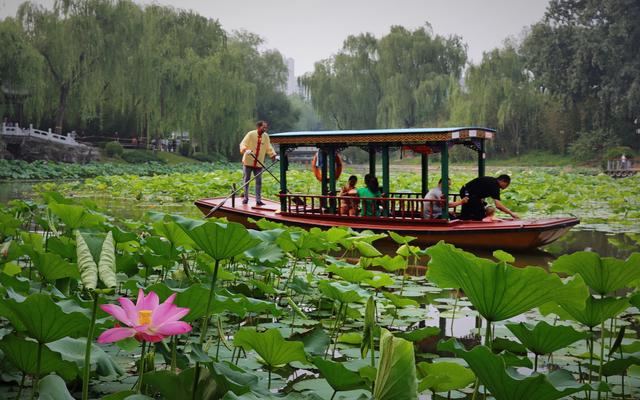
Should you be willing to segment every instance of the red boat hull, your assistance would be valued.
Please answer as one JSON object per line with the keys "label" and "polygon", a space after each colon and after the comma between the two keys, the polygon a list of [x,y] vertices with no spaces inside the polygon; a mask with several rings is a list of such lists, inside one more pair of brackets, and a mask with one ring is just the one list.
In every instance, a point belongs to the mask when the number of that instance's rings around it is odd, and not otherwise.
{"label": "red boat hull", "polygon": [[[424,246],[434,244],[442,240],[458,247],[513,250],[523,250],[536,248],[551,243],[567,232],[572,227],[579,223],[578,218],[550,218],[530,220],[506,220],[493,222],[445,220],[429,221],[416,218],[403,219],[379,217],[353,217],[328,214],[307,214],[281,213],[279,203],[264,199],[265,206],[253,206],[254,202],[253,197],[248,205],[243,205],[237,198],[234,205],[229,199],[210,216],[220,218],[226,218],[230,221],[237,222],[251,228],[257,227],[247,220],[264,218],[276,222],[308,229],[313,227],[328,228],[339,226],[346,226],[356,230],[371,230],[375,232],[393,231],[402,235],[410,235],[418,238],[412,244]],[[226,199],[222,197],[197,200],[194,204],[206,215]]]}

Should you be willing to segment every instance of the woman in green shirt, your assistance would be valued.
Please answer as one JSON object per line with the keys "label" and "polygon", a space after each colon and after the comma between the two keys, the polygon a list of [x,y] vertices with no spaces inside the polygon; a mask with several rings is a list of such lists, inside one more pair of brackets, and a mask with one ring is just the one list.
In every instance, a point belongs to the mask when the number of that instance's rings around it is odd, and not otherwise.
{"label": "woman in green shirt", "polygon": [[[366,187],[360,188],[357,189],[357,193],[360,198],[376,198],[381,197],[381,193],[379,187],[378,179],[370,174],[366,174],[364,178],[365,183]],[[361,205],[360,216],[379,216],[380,212],[377,201],[373,200],[363,200]]]}

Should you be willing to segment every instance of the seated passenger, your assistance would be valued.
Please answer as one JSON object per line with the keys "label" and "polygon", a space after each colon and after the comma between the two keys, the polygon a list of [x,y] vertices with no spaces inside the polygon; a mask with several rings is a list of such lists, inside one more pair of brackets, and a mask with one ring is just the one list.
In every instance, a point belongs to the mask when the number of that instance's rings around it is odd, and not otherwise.
{"label": "seated passenger", "polygon": [[[442,205],[441,201],[444,200],[444,196],[442,192],[442,179],[439,179],[437,187],[432,189],[425,195],[424,200],[432,200],[425,203],[423,213],[423,218],[435,218],[437,219],[442,218]],[[459,200],[449,203],[449,208],[454,208],[467,202],[469,198],[465,197]],[[451,217],[456,217],[452,212],[448,215]],[[451,187],[451,181],[449,178],[449,187]]]}
{"label": "seated passenger", "polygon": [[486,206],[485,209],[485,217],[481,220],[484,222],[493,222],[502,221],[502,219],[495,217],[495,214],[496,210],[494,207],[490,206]]}
{"label": "seated passenger", "polygon": [[[376,198],[381,196],[381,193],[379,187],[378,179],[370,174],[366,174],[364,178],[366,187],[357,189],[357,193],[360,198]],[[360,212],[360,216],[380,216],[380,210],[377,201],[373,200],[363,200]]]}
{"label": "seated passenger", "polygon": [[[344,215],[355,216],[357,212],[357,200],[342,198],[340,201],[340,215]],[[356,187],[357,179],[355,175],[350,176],[346,185],[342,187],[339,195],[342,197],[353,196],[357,196],[358,194]]]}

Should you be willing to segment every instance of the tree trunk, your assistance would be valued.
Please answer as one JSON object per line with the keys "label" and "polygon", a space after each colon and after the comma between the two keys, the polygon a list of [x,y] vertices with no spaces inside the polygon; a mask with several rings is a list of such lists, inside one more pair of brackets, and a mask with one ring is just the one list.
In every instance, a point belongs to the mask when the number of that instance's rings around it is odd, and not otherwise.
{"label": "tree trunk", "polygon": [[64,83],[60,85],[59,91],[60,89],[59,98],[59,103],[58,107],[56,111],[56,119],[55,133],[61,135],[62,131],[65,114],[67,101],[70,89],[68,83]]}

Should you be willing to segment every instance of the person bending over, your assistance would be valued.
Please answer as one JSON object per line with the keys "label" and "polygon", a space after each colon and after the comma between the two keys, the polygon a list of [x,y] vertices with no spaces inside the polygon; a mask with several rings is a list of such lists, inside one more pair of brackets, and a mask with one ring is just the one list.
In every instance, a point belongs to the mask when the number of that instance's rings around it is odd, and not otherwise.
{"label": "person bending over", "polygon": [[495,207],[500,210],[510,215],[517,220],[519,216],[504,206],[500,200],[500,191],[506,189],[509,185],[511,180],[508,175],[501,175],[496,178],[492,177],[479,177],[472,180],[463,186],[460,191],[461,198],[468,197],[468,201],[462,205],[460,219],[467,220],[474,220],[481,221],[486,216],[484,199],[490,197],[494,199]]}

